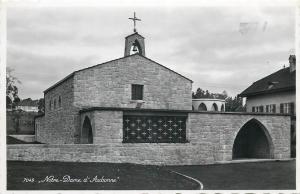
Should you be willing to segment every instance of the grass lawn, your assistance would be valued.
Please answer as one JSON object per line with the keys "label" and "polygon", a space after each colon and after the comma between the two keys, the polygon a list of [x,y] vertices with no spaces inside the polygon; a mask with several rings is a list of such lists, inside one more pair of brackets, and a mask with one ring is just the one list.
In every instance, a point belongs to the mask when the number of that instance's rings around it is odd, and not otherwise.
{"label": "grass lawn", "polygon": [[[267,189],[271,190],[282,189],[295,189],[295,174],[296,166],[295,161],[265,162],[230,164],[203,165],[193,166],[159,166],[126,164],[94,163],[75,163],[53,162],[31,162],[9,161],[7,167],[7,190],[33,190],[37,189],[48,190],[86,190],[160,190],[189,190],[198,189],[198,184],[172,172],[175,171],[192,177],[197,179],[203,183],[204,189],[217,190],[221,189],[228,190],[234,190],[236,189],[245,190],[249,189],[254,190],[258,189],[260,190]],[[41,183],[37,182],[51,175],[56,179],[63,180],[63,176],[69,175],[73,181],[76,179],[84,180],[87,176],[95,182],[53,182],[49,179]],[[29,178],[34,178],[34,182],[24,182],[24,178]],[[105,179],[115,180],[115,182],[103,182],[102,176]]]}
{"label": "grass lawn", "polygon": [[[175,190],[188,189],[196,189],[200,186],[193,181],[171,172],[163,167],[147,165],[149,166],[142,165],[128,164],[100,163],[78,163],[56,162],[34,162],[12,161],[7,162],[7,190],[33,190],[37,189],[48,190],[123,190],[139,190],[143,189],[148,190],[163,190],[170,189]],[[83,179],[89,176],[91,181],[96,177],[95,181],[99,180],[100,182],[86,182],[88,183],[80,182],[51,182],[50,178],[48,182],[38,183],[39,180],[45,180],[46,177],[51,175],[62,180],[65,175],[69,175],[73,179]],[[115,179],[117,182],[101,182],[102,176],[105,179]],[[34,182],[24,182],[24,178],[34,178]]]}
{"label": "grass lawn", "polygon": [[183,173],[196,179],[202,182],[205,190],[273,190],[291,190],[296,189],[296,161],[295,160],[291,161],[284,161],[260,162],[225,164],[221,164],[201,166],[179,166],[167,167],[170,169],[178,172]]}

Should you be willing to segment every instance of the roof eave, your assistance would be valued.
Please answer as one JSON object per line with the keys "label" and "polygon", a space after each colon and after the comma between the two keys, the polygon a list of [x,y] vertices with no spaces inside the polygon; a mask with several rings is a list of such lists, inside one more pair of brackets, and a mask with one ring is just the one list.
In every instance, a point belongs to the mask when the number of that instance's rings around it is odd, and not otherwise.
{"label": "roof eave", "polygon": [[241,92],[243,93],[239,94],[238,93],[238,97],[246,97],[259,95],[264,94],[269,94],[279,92],[289,91],[293,91],[297,89],[296,88],[295,86],[290,86],[292,87],[280,88],[279,88],[271,90],[257,91],[258,92],[245,93]]}

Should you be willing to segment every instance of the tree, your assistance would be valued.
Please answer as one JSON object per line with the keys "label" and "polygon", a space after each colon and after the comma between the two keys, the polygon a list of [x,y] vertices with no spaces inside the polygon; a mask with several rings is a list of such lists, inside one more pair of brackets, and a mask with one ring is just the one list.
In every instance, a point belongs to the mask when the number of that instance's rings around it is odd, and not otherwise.
{"label": "tree", "polygon": [[245,107],[243,105],[243,101],[241,97],[239,97],[235,96],[234,98],[230,97],[226,98],[225,101],[225,106],[226,111],[231,112],[245,112]]}
{"label": "tree", "polygon": [[224,91],[220,94],[221,93],[211,93],[207,90],[205,91],[200,88],[199,87],[196,91],[196,93],[193,92],[192,94],[192,98],[194,99],[205,98],[222,99],[228,98],[227,97],[227,93],[228,92]]}
{"label": "tree", "polygon": [[44,98],[40,98],[38,102],[38,112],[40,113],[44,113],[45,109],[45,105]]}
{"label": "tree", "polygon": [[15,108],[16,105],[19,101],[20,103],[20,98],[18,96],[18,89],[16,85],[18,83],[20,84],[21,82],[12,74],[13,70],[12,68],[7,67],[6,70],[6,107],[11,109]]}

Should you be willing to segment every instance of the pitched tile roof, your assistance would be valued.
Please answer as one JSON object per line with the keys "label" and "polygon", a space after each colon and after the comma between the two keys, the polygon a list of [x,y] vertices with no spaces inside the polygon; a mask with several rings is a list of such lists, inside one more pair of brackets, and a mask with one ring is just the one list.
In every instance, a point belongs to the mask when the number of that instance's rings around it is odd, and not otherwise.
{"label": "pitched tile roof", "polygon": [[284,68],[278,71],[259,80],[255,82],[249,87],[242,92],[239,96],[244,97],[253,96],[261,94],[271,93],[283,91],[291,91],[296,89],[296,74],[294,70],[291,74],[290,69],[288,66],[288,68]]}
{"label": "pitched tile roof", "polygon": [[25,99],[18,103],[18,106],[25,106],[38,107],[38,100],[32,100],[29,98],[27,99]]}

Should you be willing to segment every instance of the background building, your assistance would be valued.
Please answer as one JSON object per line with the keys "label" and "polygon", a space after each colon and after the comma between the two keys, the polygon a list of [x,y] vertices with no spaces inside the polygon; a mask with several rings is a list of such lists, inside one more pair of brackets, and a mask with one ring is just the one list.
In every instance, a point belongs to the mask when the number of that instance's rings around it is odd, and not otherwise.
{"label": "background building", "polygon": [[38,106],[38,100],[32,100],[31,98],[27,98],[27,99],[22,100],[17,104],[16,109],[17,110],[21,110],[27,112],[37,112],[39,111]]}
{"label": "background building", "polygon": [[246,112],[255,112],[278,113],[295,114],[296,90],[296,60],[295,55],[290,55],[289,60],[290,66],[282,69],[255,82],[249,87],[240,94],[241,97],[246,97]]}
{"label": "background building", "polygon": [[194,99],[192,100],[193,110],[198,111],[219,111],[224,112],[225,110],[225,100],[223,99],[210,99],[202,98],[200,99]]}

